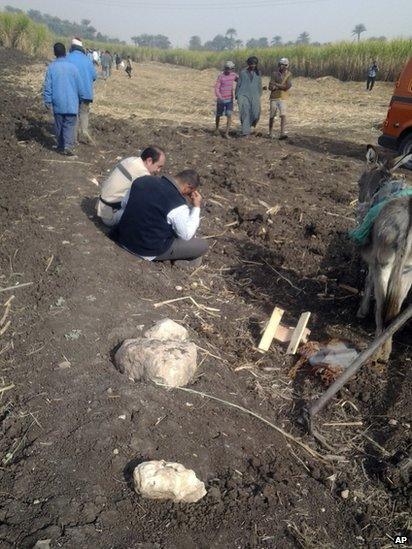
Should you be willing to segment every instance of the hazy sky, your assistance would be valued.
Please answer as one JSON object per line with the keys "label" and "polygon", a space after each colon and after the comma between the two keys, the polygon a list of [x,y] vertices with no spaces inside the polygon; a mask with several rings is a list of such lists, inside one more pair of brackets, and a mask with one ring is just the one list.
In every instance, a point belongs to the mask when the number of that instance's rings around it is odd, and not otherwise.
{"label": "hazy sky", "polygon": [[224,34],[230,26],[237,30],[239,39],[246,40],[253,37],[281,35],[284,41],[295,40],[302,31],[309,31],[312,41],[332,41],[351,38],[351,31],[356,24],[363,23],[367,29],[363,37],[384,35],[388,37],[412,36],[412,0],[139,0],[0,0],[0,8],[9,5],[25,10],[35,9],[70,20],[90,19],[94,27],[100,32],[129,41],[131,36],[146,33],[167,35],[175,45],[186,46],[191,35],[199,35],[204,41],[219,33]]}

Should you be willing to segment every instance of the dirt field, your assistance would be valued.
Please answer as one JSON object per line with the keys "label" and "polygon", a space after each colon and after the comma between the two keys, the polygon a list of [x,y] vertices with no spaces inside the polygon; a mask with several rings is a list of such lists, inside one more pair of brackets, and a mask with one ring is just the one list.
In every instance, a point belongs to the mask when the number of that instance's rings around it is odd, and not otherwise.
{"label": "dirt field", "polygon": [[[373,335],[373,319],[360,324],[354,317],[359,298],[339,284],[361,289],[364,274],[357,254],[345,234],[353,226],[358,177],[363,167],[364,144],[376,141],[392,88],[381,83],[368,95],[362,84],[340,83],[331,78],[312,81],[296,78],[290,102],[290,140],[286,143],[265,139],[267,104],[255,138],[224,140],[212,134],[214,70],[201,72],[153,64],[137,66],[132,81],[120,72],[107,82],[98,81],[92,125],[98,146],[79,149],[78,158],[65,160],[52,151],[51,121],[42,108],[40,89],[45,64],[33,64],[16,52],[0,50],[2,89],[0,115],[0,156],[2,164],[0,203],[0,270],[1,452],[0,547],[32,547],[37,540],[51,539],[51,548],[289,548],[392,547],[394,536],[409,530],[410,486],[399,470],[411,443],[411,390],[410,327],[396,337],[394,354],[387,368],[366,367],[317,419],[317,427],[332,449],[326,450],[302,432],[295,420],[303,400],[315,398],[325,389],[321,382],[305,372],[292,381],[287,374],[297,360],[286,356],[284,347],[274,344],[264,356],[255,349],[262,329],[275,304],[287,310],[286,321],[295,324],[301,312],[310,310],[313,341],[338,336],[365,347]],[[91,179],[101,180],[117,160],[150,143],[157,143],[167,149],[167,173],[194,166],[202,175],[204,203],[201,234],[210,238],[210,251],[202,267],[194,272],[140,261],[118,248],[107,236],[93,214],[98,189]],[[119,343],[166,316],[186,326],[199,347],[201,366],[192,388],[247,408],[286,430],[319,454],[315,457],[254,417],[199,395],[130,382],[116,370],[111,359]],[[132,490],[131,473],[136,464],[147,459],[175,460],[193,469],[207,485],[208,495],[198,504],[159,503],[142,499]],[[198,305],[186,299],[156,308],[155,303],[190,295]]]}

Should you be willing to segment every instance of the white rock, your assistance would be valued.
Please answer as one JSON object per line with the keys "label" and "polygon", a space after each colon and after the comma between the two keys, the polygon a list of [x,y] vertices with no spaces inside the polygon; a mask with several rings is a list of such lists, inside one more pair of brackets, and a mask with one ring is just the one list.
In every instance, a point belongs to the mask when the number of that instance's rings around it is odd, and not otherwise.
{"label": "white rock", "polygon": [[341,494],[340,494],[343,499],[348,499],[349,497],[349,490],[346,489],[341,492]]}
{"label": "white rock", "polygon": [[188,339],[188,331],[182,326],[170,319],[166,318],[155,323],[153,327],[148,330],[144,334],[146,338],[159,340],[166,341],[164,340],[184,341]]}
{"label": "white rock", "polygon": [[115,356],[115,363],[120,372],[124,373],[131,379],[135,381],[151,381],[161,383],[171,387],[178,387],[186,385],[193,377],[197,368],[197,349],[194,343],[179,341],[162,341],[140,338],[124,341]]}
{"label": "white rock", "polygon": [[50,549],[50,544],[52,540],[51,539],[47,539],[45,540],[38,540],[34,546],[33,545],[33,549]]}
{"label": "white rock", "polygon": [[167,462],[163,461],[151,461],[142,463],[135,468],[133,473],[135,488],[136,492],[149,499],[169,499],[176,502],[197,502],[205,496],[206,492],[204,483],[197,478],[195,472],[178,463],[173,463]]}

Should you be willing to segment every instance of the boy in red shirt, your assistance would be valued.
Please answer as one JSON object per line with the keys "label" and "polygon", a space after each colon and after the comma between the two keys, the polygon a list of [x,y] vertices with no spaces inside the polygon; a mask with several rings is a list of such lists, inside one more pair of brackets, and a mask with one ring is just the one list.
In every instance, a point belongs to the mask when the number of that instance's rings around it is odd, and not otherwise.
{"label": "boy in red shirt", "polygon": [[226,130],[224,134],[224,138],[229,138],[229,130],[231,125],[233,108],[233,84],[238,80],[238,76],[233,70],[235,66],[231,60],[225,63],[223,72],[218,77],[215,84],[215,94],[217,99],[216,118],[215,120],[216,124],[216,133],[219,133],[220,118],[224,115],[227,117],[227,121]]}

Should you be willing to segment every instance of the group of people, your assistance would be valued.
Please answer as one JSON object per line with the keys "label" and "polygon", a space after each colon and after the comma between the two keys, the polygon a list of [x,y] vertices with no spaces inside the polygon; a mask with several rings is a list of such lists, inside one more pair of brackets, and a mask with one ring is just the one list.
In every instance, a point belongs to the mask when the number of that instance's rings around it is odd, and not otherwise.
{"label": "group of people", "polygon": [[185,266],[197,266],[201,264],[201,258],[208,249],[207,240],[194,237],[200,223],[200,209],[202,198],[199,192],[200,178],[195,170],[188,169],[181,171],[173,177],[159,175],[166,162],[165,152],[158,146],[149,146],[143,150],[139,157],[129,157],[124,159],[115,166],[101,186],[101,192],[97,205],[97,215],[105,225],[112,228],[112,237],[127,251],[145,260],[152,261],[170,261],[176,265]]}
{"label": "group of people", "polygon": [[[262,85],[262,80],[257,57],[253,56],[247,60],[247,68],[243,69],[239,75],[234,71],[236,65],[231,61],[226,62],[223,71],[218,77],[215,84],[215,93],[217,101],[215,127],[218,134],[221,116],[226,116],[227,120],[224,137],[229,139],[229,131],[231,126],[234,100],[237,99],[241,126],[241,133],[243,137],[248,137],[256,126],[260,118],[261,110],[261,95],[266,88]],[[269,82],[270,98],[269,137],[274,139],[274,122],[278,112],[280,117],[280,131],[279,140],[287,139],[286,124],[287,100],[292,83],[292,75],[289,69],[289,62],[287,58],[280,58],[277,69],[273,73]]]}
{"label": "group of people", "polygon": [[43,96],[45,105],[54,114],[55,132],[57,142],[56,151],[62,154],[72,156],[77,143],[95,144],[89,129],[89,114],[94,95],[94,82],[97,78],[97,67],[101,65],[103,78],[106,79],[110,76],[114,60],[117,70],[123,65],[127,74],[131,79],[132,65],[129,55],[125,63],[117,53],[112,57],[109,51],[85,50],[82,41],[78,38],[73,38],[68,56],[64,44],[58,42],[54,46],[54,54],[56,59],[48,65],[45,77]]}
{"label": "group of people", "polygon": [[[146,147],[139,156],[125,158],[115,166],[101,186],[101,192],[97,206],[97,215],[105,225],[111,228],[113,238],[127,251],[145,260],[154,261],[171,261],[177,264],[199,265],[208,248],[206,240],[195,236],[200,223],[200,209],[202,198],[199,192],[200,178],[196,171],[189,169],[181,171],[173,177],[160,174],[166,162],[165,152],[157,145]],[[90,105],[93,100],[93,84],[97,77],[95,55],[86,52],[81,41],[73,38],[68,56],[64,45],[60,42],[54,45],[55,60],[47,68],[44,89],[44,100],[47,107],[53,110],[57,141],[57,151],[72,156],[76,140],[92,143],[88,124]],[[232,121],[234,99],[238,102],[242,136],[248,137],[259,121],[261,110],[261,95],[267,88],[263,86],[257,57],[252,56],[247,61],[247,66],[237,75],[233,61],[226,62],[223,71],[218,77],[215,84],[216,106],[216,131],[219,132],[221,116],[226,116],[227,120],[224,135],[228,139]],[[280,117],[280,139],[287,139],[286,126],[287,100],[292,81],[288,58],[281,58],[270,79],[268,88],[270,92],[269,137],[274,138],[274,123],[278,113]],[[99,55],[99,62],[106,77],[110,75],[113,59],[107,50]],[[374,60],[368,71],[368,89],[372,89],[378,68]],[[116,53],[114,59],[118,69],[122,61]],[[131,77],[131,65],[129,57],[128,61]]]}
{"label": "group of people", "polygon": [[98,66],[100,65],[102,70],[102,78],[107,79],[112,75],[112,68],[114,64],[117,70],[121,69],[125,69],[127,74],[131,79],[132,69],[131,57],[127,55],[126,62],[122,59],[121,55],[117,53],[112,54],[109,50],[102,51],[98,50],[89,50],[88,55],[94,63]]}

